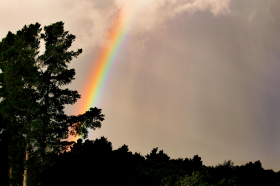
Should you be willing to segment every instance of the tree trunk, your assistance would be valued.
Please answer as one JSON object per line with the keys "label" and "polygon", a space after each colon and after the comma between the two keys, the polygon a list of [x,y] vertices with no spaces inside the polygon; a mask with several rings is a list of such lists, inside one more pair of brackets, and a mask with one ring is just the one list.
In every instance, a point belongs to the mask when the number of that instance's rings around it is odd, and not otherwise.
{"label": "tree trunk", "polygon": [[[27,186],[27,166],[25,166],[24,169],[24,175],[23,182],[23,186]],[[27,162],[29,158],[28,149],[28,142],[26,145],[26,154],[25,158],[26,162]]]}
{"label": "tree trunk", "polygon": [[[12,177],[12,166],[10,165],[9,174],[10,180]],[[12,183],[10,183],[10,186],[12,186]]]}

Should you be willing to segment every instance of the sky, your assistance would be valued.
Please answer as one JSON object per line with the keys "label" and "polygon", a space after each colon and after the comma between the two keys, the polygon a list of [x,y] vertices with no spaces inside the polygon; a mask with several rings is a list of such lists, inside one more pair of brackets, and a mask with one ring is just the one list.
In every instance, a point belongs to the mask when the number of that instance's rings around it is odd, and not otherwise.
{"label": "sky", "polygon": [[79,91],[81,97],[76,104],[67,106],[64,111],[70,115],[83,114],[78,108],[87,101],[84,96],[90,86],[89,77],[94,71],[102,46],[110,44],[106,38],[119,10],[123,12],[121,19],[126,25],[124,32],[124,39],[110,68],[97,104],[90,107],[101,108],[105,118],[100,129],[90,130],[88,139],[92,140],[105,136],[112,144],[114,150],[126,143],[130,151],[147,155],[152,149],[157,147],[172,158],[191,158],[196,154],[201,157],[204,165],[216,165],[230,159],[237,165],[259,160],[265,169],[280,170],[280,36],[280,0],[101,0],[8,0],[0,0],[0,40],[10,31],[14,33],[25,25],[38,22],[42,27],[63,20],[65,29],[77,37],[70,50],[83,49],[83,53],[69,64],[69,68],[75,68],[76,72],[75,80],[67,88]]}

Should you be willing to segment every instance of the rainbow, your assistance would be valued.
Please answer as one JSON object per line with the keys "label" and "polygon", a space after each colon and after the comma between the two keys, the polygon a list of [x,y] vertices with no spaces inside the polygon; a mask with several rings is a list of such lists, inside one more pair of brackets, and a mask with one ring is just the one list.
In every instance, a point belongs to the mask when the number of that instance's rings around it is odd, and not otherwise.
{"label": "rainbow", "polygon": [[[106,81],[112,66],[120,54],[121,53],[121,49],[125,41],[126,36],[128,28],[131,24],[132,16],[125,20],[125,15],[124,11],[120,10],[117,14],[109,30],[106,41],[106,44],[93,61],[92,70],[89,77],[84,89],[82,92],[83,98],[82,102],[76,111],[77,114],[83,113],[91,107],[97,106],[101,99],[102,91],[106,83]],[[75,136],[75,140],[73,136],[70,137],[70,141],[76,141],[80,136]]]}
{"label": "rainbow", "polygon": [[123,45],[125,39],[125,35],[123,23],[121,21],[121,12],[119,12],[116,17],[110,29],[106,40],[107,44],[101,51],[98,56],[92,69],[90,77],[85,90],[83,96],[85,96],[85,100],[80,109],[79,110],[83,112],[87,111],[91,107],[95,107],[99,103],[101,95],[103,89],[110,71],[110,70],[117,58],[122,45]]}

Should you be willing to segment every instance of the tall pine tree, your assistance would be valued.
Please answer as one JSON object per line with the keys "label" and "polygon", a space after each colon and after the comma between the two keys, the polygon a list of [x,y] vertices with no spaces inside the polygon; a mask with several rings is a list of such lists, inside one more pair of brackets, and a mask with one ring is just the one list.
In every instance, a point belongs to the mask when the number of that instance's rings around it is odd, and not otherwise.
{"label": "tall pine tree", "polygon": [[[44,27],[45,33],[38,37],[41,30],[39,23],[29,25],[29,27],[25,27],[16,34],[9,33],[0,43],[0,79],[1,86],[0,95],[2,99],[0,106],[2,115],[8,122],[6,128],[8,135],[8,152],[11,177],[10,183],[14,184],[18,183],[19,176],[23,169],[16,164],[24,155],[25,159],[22,163],[24,166],[23,185],[42,185],[43,181],[43,172],[45,168],[53,163],[52,156],[66,150],[72,143],[66,141],[70,134],[75,136],[80,135],[86,139],[88,132],[88,128],[94,129],[101,127],[101,123],[104,119],[101,109],[93,108],[83,114],[76,116],[69,116],[64,113],[64,105],[69,104],[74,104],[80,97],[77,91],[72,91],[68,89],[62,89],[62,87],[69,84],[74,79],[75,69],[68,69],[68,64],[72,59],[82,53],[82,49],[75,51],[67,51],[75,39],[75,36],[65,31],[63,22],[58,22]],[[39,39],[45,40],[45,53],[38,57]]]}
{"label": "tall pine tree", "polygon": [[41,38],[45,40],[45,52],[39,58],[45,70],[41,72],[43,81],[38,90],[42,99],[40,101],[41,109],[39,117],[42,118],[42,123],[40,130],[39,145],[40,155],[44,165],[45,155],[48,150],[53,150],[53,152],[60,152],[64,151],[69,147],[69,143],[60,141],[63,139],[67,139],[69,134],[69,129],[71,134],[75,136],[78,135],[82,135],[86,139],[88,132],[88,128],[94,129],[101,127],[101,123],[104,119],[104,115],[101,114],[101,109],[93,108],[81,115],[75,116],[67,116],[63,110],[65,104],[74,104],[80,97],[77,91],[74,91],[60,88],[74,81],[75,69],[68,69],[68,63],[75,57],[82,53],[82,49],[78,49],[76,52],[72,51],[67,51],[75,39],[74,35],[68,33],[68,31],[64,31],[64,26],[63,22],[58,22],[44,27],[45,34],[41,34]]}
{"label": "tall pine tree", "polygon": [[22,163],[22,156],[25,156],[25,160],[28,160],[29,155],[28,151],[31,147],[31,136],[32,126],[36,121],[36,111],[39,105],[36,101],[38,99],[38,95],[36,92],[36,88],[40,82],[40,75],[38,70],[39,68],[36,64],[36,60],[35,56],[38,54],[40,25],[38,24],[28,26],[25,25],[22,30],[18,31],[16,35],[9,32],[6,38],[0,43],[0,62],[2,74],[0,75],[1,87],[0,95],[2,99],[1,104],[1,112],[5,122],[8,141],[8,153],[10,169],[10,185],[17,183],[21,176],[23,163],[24,165],[24,174],[27,174],[27,166],[26,161]]}

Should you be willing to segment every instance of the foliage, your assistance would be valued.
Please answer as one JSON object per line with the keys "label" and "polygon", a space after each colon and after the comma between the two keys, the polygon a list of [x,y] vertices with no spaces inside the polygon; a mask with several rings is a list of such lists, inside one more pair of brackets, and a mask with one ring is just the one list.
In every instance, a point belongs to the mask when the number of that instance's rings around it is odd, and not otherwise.
{"label": "foliage", "polygon": [[[45,185],[59,185],[63,184],[70,185],[88,185],[92,184],[97,185],[133,185],[138,186],[142,185],[153,186],[184,186],[188,185],[209,186],[227,186],[248,185],[248,182],[242,181],[243,177],[240,174],[238,166],[234,166],[234,163],[230,160],[227,161],[214,167],[200,166],[201,158],[197,155],[185,161],[181,158],[175,160],[169,158],[167,154],[163,153],[163,150],[157,152],[157,148],[153,148],[151,152],[144,157],[139,153],[134,153],[130,152],[128,146],[124,145],[112,151],[112,145],[104,136],[95,140],[88,140],[84,141],[80,139],[72,146],[71,151],[59,155],[59,159],[55,165],[48,172],[46,176],[55,178],[56,183],[50,182]],[[267,170],[261,170],[262,177],[252,177],[246,178],[252,183],[258,181],[262,183],[261,179],[266,179],[266,185],[278,185],[279,179],[277,180],[278,173]],[[254,162],[247,165],[254,165],[258,168],[259,162]],[[69,175],[74,175],[69,180]],[[198,163],[193,164],[193,160]],[[195,167],[192,165],[199,165]]]}
{"label": "foliage", "polygon": [[[6,131],[6,136],[8,148],[8,153],[11,176],[10,183],[16,184],[20,182],[23,169],[24,167],[24,179],[27,178],[26,172],[28,172],[28,185],[37,185],[37,181],[42,183],[42,177],[44,169],[48,166],[52,165],[54,160],[53,155],[58,154],[68,149],[73,142],[62,141],[67,139],[70,134],[75,136],[80,135],[86,139],[88,132],[88,128],[93,129],[100,128],[105,116],[101,114],[101,109],[91,108],[83,114],[76,116],[67,116],[63,110],[65,104],[74,104],[80,97],[77,91],[73,91],[68,89],[62,89],[62,87],[69,84],[74,79],[75,69],[68,69],[68,64],[72,59],[82,53],[82,48],[75,51],[67,51],[75,39],[75,36],[65,31],[63,22],[58,22],[44,27],[45,32],[39,36],[40,30],[40,24],[38,23],[25,26],[15,34],[8,32],[7,36],[0,43],[0,67],[1,71],[0,76],[0,103],[1,115],[5,122],[1,123],[1,131]],[[43,55],[38,56],[40,39],[45,40],[45,51]],[[23,157],[26,157],[23,163]]]}
{"label": "foliage", "polygon": [[[10,183],[16,183],[20,178],[23,164],[22,160],[27,146],[32,143],[33,125],[38,122],[35,118],[38,106],[37,102],[38,94],[36,94],[36,87],[40,81],[38,69],[35,58],[38,53],[39,44],[38,37],[40,30],[40,24],[30,25],[29,27],[25,26],[15,34],[8,32],[7,37],[3,39],[0,45],[0,65],[1,71],[0,79],[1,85],[0,96],[2,100],[0,104],[1,109],[1,113],[3,117],[7,134],[8,153],[11,176]],[[23,162],[25,167],[27,162]]]}

